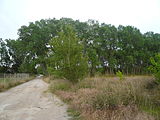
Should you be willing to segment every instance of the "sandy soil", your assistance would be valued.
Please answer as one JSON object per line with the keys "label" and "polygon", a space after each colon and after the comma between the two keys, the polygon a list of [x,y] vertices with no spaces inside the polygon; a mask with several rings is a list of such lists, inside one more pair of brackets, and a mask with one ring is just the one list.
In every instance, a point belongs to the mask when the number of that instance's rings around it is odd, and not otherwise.
{"label": "sandy soil", "polygon": [[66,105],[60,100],[55,96],[47,92],[46,91],[48,87],[48,84],[43,81],[39,78],[33,80],[18,86],[0,94],[0,120],[68,120],[69,118],[66,111],[67,111],[67,105]]}

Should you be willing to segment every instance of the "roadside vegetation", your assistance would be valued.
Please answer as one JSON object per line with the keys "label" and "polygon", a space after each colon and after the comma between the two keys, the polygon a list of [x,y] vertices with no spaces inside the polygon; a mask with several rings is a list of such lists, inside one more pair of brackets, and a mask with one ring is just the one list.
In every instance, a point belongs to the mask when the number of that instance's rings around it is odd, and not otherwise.
{"label": "roadside vegetation", "polygon": [[14,87],[20,84],[22,84],[31,80],[35,77],[33,76],[29,76],[31,77],[20,77],[22,78],[15,77],[9,78],[11,77],[0,78],[0,92],[7,90],[10,88]]}
{"label": "roadside vegetation", "polygon": [[76,84],[72,84],[71,82],[64,80],[56,80],[51,79],[49,88],[51,92],[52,92],[58,96],[70,105],[69,112],[75,119],[90,120],[159,120],[160,118],[160,96],[159,92],[160,88],[160,85],[154,85],[155,79],[151,76],[134,76],[126,77],[123,81],[121,80],[117,77],[109,77],[102,76],[98,77],[90,77],[83,80]]}

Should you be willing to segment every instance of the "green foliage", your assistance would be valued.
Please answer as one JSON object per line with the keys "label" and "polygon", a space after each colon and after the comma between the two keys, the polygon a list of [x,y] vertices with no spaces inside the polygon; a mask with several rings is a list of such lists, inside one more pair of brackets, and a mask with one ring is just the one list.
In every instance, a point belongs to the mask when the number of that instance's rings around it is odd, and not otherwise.
{"label": "green foliage", "polygon": [[160,83],[160,54],[156,54],[158,55],[155,55],[154,59],[152,56],[150,59],[152,65],[149,67],[149,69],[154,75],[156,79],[156,81],[159,85]]}
{"label": "green foliage", "polygon": [[83,54],[83,47],[76,35],[72,27],[68,26],[65,26],[64,30],[58,34],[58,36],[53,38],[50,42],[50,44],[52,47],[48,66],[49,72],[53,73],[56,76],[68,79],[69,80],[72,82],[77,82],[81,79],[87,74],[87,70],[88,66],[86,57]]}
{"label": "green foliage", "polygon": [[40,74],[45,74],[43,72],[43,68],[40,66],[38,66],[37,69],[37,73]]}
{"label": "green foliage", "polygon": [[10,56],[8,55],[7,46],[5,42],[5,41],[0,38],[0,72],[6,72],[6,69],[8,69],[10,65],[11,60],[10,62]]}
{"label": "green foliage", "polygon": [[117,71],[119,72],[116,72],[116,76],[119,77],[120,80],[124,80],[124,77],[122,72],[121,71]]}
{"label": "green foliage", "polygon": [[94,76],[95,74],[95,73],[99,70],[95,67],[98,66],[100,63],[98,59],[98,57],[96,51],[96,50],[90,47],[87,49],[87,53],[89,60],[90,64],[89,62],[90,66],[89,65],[90,70],[90,76]]}
{"label": "green foliage", "polygon": [[[49,56],[53,55],[51,51],[58,51],[49,45],[51,39],[58,39],[60,35],[69,34],[65,26],[68,25],[72,26],[75,31],[75,35],[79,42],[79,46],[84,46],[79,48],[83,51],[83,57],[88,56],[89,70],[91,76],[94,76],[98,71],[102,74],[106,73],[113,74],[118,68],[122,70],[124,74],[144,74],[148,72],[145,71],[147,69],[150,63],[150,57],[153,57],[156,52],[157,54],[160,50],[160,34],[151,32],[149,32],[142,34],[138,28],[131,26],[125,26],[119,25],[117,28],[113,25],[104,23],[100,24],[98,21],[90,20],[86,22],[82,22],[68,18],[64,18],[58,19],[52,18],[54,19],[44,19],[34,22],[30,22],[28,26],[22,26],[18,31],[19,36],[17,40],[10,40],[12,39],[4,40],[0,39],[0,71],[5,72],[9,71],[12,72],[25,72],[31,69],[35,72],[32,68],[39,64],[42,66],[43,73],[47,75],[47,60]],[[54,65],[48,66],[49,72],[56,73],[56,75],[61,76],[53,68]],[[21,69],[22,66],[26,66],[30,64],[34,65],[32,66]],[[70,37],[69,35],[66,37]],[[69,44],[69,42],[65,45]]]}
{"label": "green foliage", "polygon": [[35,68],[35,63],[33,62],[29,63],[25,63],[21,64],[19,68],[19,72],[30,73],[37,73],[36,69]]}

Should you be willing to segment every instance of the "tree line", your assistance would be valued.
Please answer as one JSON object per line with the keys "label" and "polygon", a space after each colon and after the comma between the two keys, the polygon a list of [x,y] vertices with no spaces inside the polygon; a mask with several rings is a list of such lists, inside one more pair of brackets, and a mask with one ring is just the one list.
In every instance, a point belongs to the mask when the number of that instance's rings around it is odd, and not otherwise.
{"label": "tree line", "polygon": [[[105,74],[115,74],[118,70],[126,74],[147,74],[150,63],[150,58],[154,56],[155,54],[160,52],[160,34],[152,32],[147,32],[142,34],[138,28],[131,26],[125,26],[119,25],[117,28],[113,25],[104,23],[100,23],[94,20],[89,20],[86,22],[82,22],[68,18],[64,18],[58,19],[52,18],[54,19],[43,19],[39,21],[30,22],[28,26],[22,26],[18,31],[18,39],[6,39],[4,40],[0,39],[0,72],[9,72],[13,73],[17,72],[38,73],[48,74],[49,71],[53,71],[50,68],[56,67],[55,64],[61,65],[61,61],[60,63],[54,61],[60,61],[52,57],[57,55],[55,51],[60,51],[62,52],[60,48],[54,45],[62,44],[63,42],[67,42],[65,43],[62,49],[68,54],[60,55],[59,60],[60,59],[67,55],[75,52],[80,49],[81,53],[77,52],[77,54],[81,54],[76,58],[79,59],[83,57],[86,58],[87,62],[86,66],[88,66],[88,71],[91,75],[95,75],[96,73]],[[76,43],[64,37],[63,33],[72,34],[68,36],[72,39],[78,40],[78,42]],[[66,41],[61,41],[61,43],[53,42],[58,40],[57,38],[61,34],[61,39],[66,39]],[[69,51],[65,50],[70,45],[69,42],[75,44],[72,45],[73,49]],[[67,62],[67,68],[70,63]],[[66,26],[70,26],[68,30]],[[71,31],[68,33],[66,32]]]}

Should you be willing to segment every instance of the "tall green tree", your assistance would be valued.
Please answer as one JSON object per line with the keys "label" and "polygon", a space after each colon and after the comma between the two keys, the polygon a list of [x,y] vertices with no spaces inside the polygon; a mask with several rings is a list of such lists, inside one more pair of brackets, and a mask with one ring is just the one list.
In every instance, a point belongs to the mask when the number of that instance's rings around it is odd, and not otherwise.
{"label": "tall green tree", "polygon": [[6,41],[6,45],[8,49],[7,51],[10,57],[10,66],[12,66],[11,68],[13,73],[14,72],[21,72],[19,69],[19,68],[23,62],[24,59],[26,55],[24,49],[23,49],[25,45],[20,42],[22,41],[16,40],[7,39]]}
{"label": "tall green tree", "polygon": [[142,63],[143,63],[143,58],[142,60],[143,54],[143,48],[144,42],[143,37],[139,30],[137,28],[130,26],[124,26],[120,25],[118,28],[118,49],[117,54],[119,59],[118,59],[121,70],[126,73],[132,73],[134,74],[138,72],[140,68]]}
{"label": "tall green tree", "polygon": [[74,82],[78,82],[81,79],[86,75],[88,66],[87,62],[87,58],[83,55],[83,48],[82,44],[77,37],[72,27],[67,25],[63,30],[62,32],[58,33],[58,35],[52,39],[51,38],[50,45],[51,46],[52,46],[50,53],[48,68],[50,72],[59,77],[62,77],[67,79],[74,83]]}
{"label": "tall green tree", "polygon": [[117,46],[117,30],[115,26],[106,24],[102,23],[98,30],[98,37],[99,35],[97,42],[97,46],[99,46],[99,50],[98,48],[100,59],[104,68],[104,72],[107,73],[113,73],[113,71],[117,66],[116,52]]}
{"label": "tall green tree", "polygon": [[[22,43],[20,44],[26,45],[22,48],[25,52],[26,56],[23,62],[23,66],[25,66],[31,64],[32,64],[33,69],[38,64],[40,64],[43,68],[44,73],[46,73],[47,66],[46,65],[46,59],[48,50],[48,46],[49,40],[50,40],[52,35],[49,26],[48,21],[41,19],[43,20],[37,21],[34,23],[30,23],[29,26],[22,26],[19,30],[18,35],[19,33],[19,38],[18,40]],[[21,68],[23,68],[22,66]]]}
{"label": "tall green tree", "polygon": [[0,72],[7,72],[9,69],[11,61],[10,62],[10,57],[8,53],[6,42],[0,38]]}

